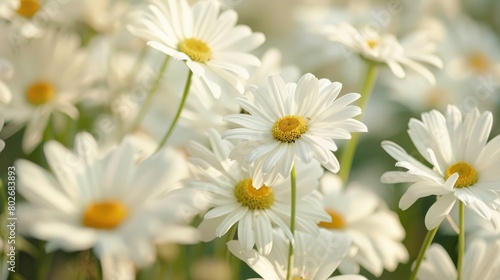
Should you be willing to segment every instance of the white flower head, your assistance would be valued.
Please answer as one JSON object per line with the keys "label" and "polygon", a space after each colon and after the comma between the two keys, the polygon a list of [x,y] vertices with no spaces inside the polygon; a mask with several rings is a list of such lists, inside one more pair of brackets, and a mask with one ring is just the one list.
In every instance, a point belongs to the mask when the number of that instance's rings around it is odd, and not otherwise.
{"label": "white flower head", "polygon": [[12,78],[12,77],[14,73],[14,68],[11,62],[4,58],[0,57],[0,102],[8,104],[12,99],[12,94],[9,88],[3,81],[3,80]]}
{"label": "white flower head", "polygon": [[337,172],[340,168],[338,160],[332,152],[337,150],[337,146],[333,139],[350,139],[352,132],[363,132],[367,131],[366,125],[352,118],[361,113],[360,107],[349,105],[361,96],[356,93],[349,93],[338,98],[342,85],[337,82],[331,82],[326,79],[317,79],[313,74],[306,74],[300,78],[297,84],[293,83],[286,84],[281,77],[273,75],[269,76],[267,88],[263,87],[249,87],[245,96],[237,99],[237,103],[250,114],[238,114],[226,116],[225,120],[238,124],[244,127],[229,130],[224,133],[223,137],[227,139],[239,139],[243,140],[231,153],[230,157],[250,164],[254,170],[253,179],[254,187],[259,188],[262,184],[271,185],[281,178],[288,178],[296,157],[305,162],[309,162],[313,159],[318,160],[328,171]]}
{"label": "white flower head", "polygon": [[365,27],[361,32],[348,23],[342,23],[337,25],[328,25],[321,28],[320,32],[330,40],[341,43],[353,52],[370,61],[386,64],[395,76],[399,78],[404,78],[406,74],[403,65],[418,73],[427,79],[430,83],[435,83],[435,79],[431,71],[421,64],[423,63],[429,64],[442,69],[442,61],[434,54],[436,47],[434,43],[430,41],[430,37],[422,32],[415,32],[402,39],[401,43],[393,34],[388,33],[382,34],[372,28]]}
{"label": "white flower head", "polygon": [[236,24],[238,17],[234,10],[226,10],[219,14],[220,7],[216,1],[201,1],[190,7],[186,0],[169,0],[164,3],[156,0],[152,0],[147,10],[134,15],[135,21],[129,28],[133,34],[147,40],[148,45],[178,60],[184,61],[197,78],[201,79],[203,85],[208,88],[215,98],[219,98],[221,94],[221,84],[228,83],[241,92],[243,92],[244,80],[249,78],[249,74],[245,66],[259,66],[260,62],[258,58],[248,52],[262,44],[265,40],[262,33],[254,33],[246,26]]}
{"label": "white flower head", "polygon": [[431,206],[425,218],[426,227],[430,230],[439,225],[443,219],[447,216],[458,199],[484,219],[489,220],[498,228],[497,220],[492,218],[492,212],[500,206],[498,198],[500,189],[500,137],[498,136],[488,142],[488,138],[492,127],[493,118],[491,112],[480,113],[476,107],[463,118],[461,113],[457,107],[451,105],[447,107],[446,116],[435,110],[422,114],[422,120],[410,119],[408,134],[420,154],[433,168],[428,167],[411,156],[395,143],[388,141],[382,142],[382,147],[397,161],[396,166],[407,169],[407,172],[401,171],[386,172],[381,179],[383,183],[397,183],[408,182],[412,184],[401,198],[399,205],[401,209],[406,210],[419,198],[432,195],[440,196],[436,202]]}
{"label": "white flower head", "polygon": [[[211,151],[197,143],[191,143],[188,148],[192,156],[191,160],[193,172],[196,179],[189,186],[207,191],[206,197],[210,208],[199,227],[200,233],[204,241],[209,241],[226,234],[230,228],[237,224],[238,239],[242,247],[249,251],[256,245],[259,252],[268,255],[273,245],[272,227],[276,226],[282,229],[289,239],[294,240],[289,227],[291,203],[290,180],[283,180],[273,185],[264,185],[257,189],[252,186],[251,175],[245,165],[229,159],[229,153],[235,147],[227,140],[222,140],[219,133],[211,129],[208,136],[213,150]],[[297,230],[318,233],[317,223],[329,220],[329,216],[321,209],[319,193],[315,190],[319,183],[319,179],[323,172],[320,166],[316,161],[308,164],[297,164],[297,206],[296,218]]]}
{"label": "white flower head", "polygon": [[[295,232],[296,242],[294,253],[294,261],[292,271],[292,279],[324,280],[328,279],[357,280],[366,280],[365,277],[357,275],[347,275],[330,277],[347,253],[349,249],[351,241],[348,237],[341,235],[337,235],[325,230],[320,230],[319,235],[312,235],[305,233]],[[280,230],[274,230],[273,234],[275,242],[273,248],[268,256],[263,255],[254,250],[246,250],[236,241],[232,241],[228,242],[228,249],[237,257],[246,263],[265,280],[282,280],[286,279],[288,263],[287,264],[288,242],[286,235]]]}
{"label": "white flower head", "polygon": [[74,104],[82,99],[81,93],[86,83],[84,71],[86,53],[80,47],[80,42],[76,35],[59,33],[51,30],[42,38],[31,40],[29,44],[23,46],[18,51],[10,53],[8,57],[14,68],[15,74],[9,79],[4,81],[12,93],[12,99],[9,105],[0,104],[0,110],[9,126],[19,128],[26,127],[24,134],[22,145],[24,151],[29,154],[41,142],[43,133],[49,122],[50,116],[59,117],[64,114],[73,119],[78,118],[79,112]]}
{"label": "white flower head", "polygon": [[48,163],[53,174],[28,161],[20,160],[15,163],[19,174],[18,191],[27,201],[19,205],[18,214],[24,218],[20,220],[19,228],[23,234],[47,241],[46,249],[50,251],[58,249],[69,251],[75,251],[93,248],[96,254],[101,260],[112,259],[132,260],[136,265],[143,266],[151,263],[156,257],[154,244],[158,242],[191,243],[198,241],[196,230],[187,224],[197,211],[191,203],[196,193],[193,189],[187,194],[178,182],[188,174],[187,166],[180,155],[170,150],[164,150],[139,163],[135,160],[137,151],[132,143],[126,139],[120,145],[106,153],[100,153],[94,138],[89,133],[79,133],[75,140],[75,151],[69,151],[58,142],[50,141],[44,147]]}
{"label": "white flower head", "polygon": [[320,227],[351,238],[352,242],[350,253],[344,259],[339,268],[342,273],[359,273],[360,265],[378,278],[384,270],[394,271],[400,262],[406,262],[409,257],[408,253],[402,242],[405,236],[405,232],[396,213],[390,211],[384,201],[366,188],[353,183],[344,189],[341,179],[332,173],[326,173],[321,180],[321,191],[324,196],[323,203],[325,210],[332,218],[332,222],[323,222],[319,224]]}
{"label": "white flower head", "polygon": [[[497,253],[500,251],[500,241],[493,242],[489,244],[481,239],[475,239],[470,244],[466,250],[463,263],[462,280],[474,280],[478,279],[485,280],[496,280],[500,274],[500,254]],[[453,280],[457,279],[457,270],[447,252],[441,245],[434,243],[429,248],[418,272],[417,279],[426,280]]]}

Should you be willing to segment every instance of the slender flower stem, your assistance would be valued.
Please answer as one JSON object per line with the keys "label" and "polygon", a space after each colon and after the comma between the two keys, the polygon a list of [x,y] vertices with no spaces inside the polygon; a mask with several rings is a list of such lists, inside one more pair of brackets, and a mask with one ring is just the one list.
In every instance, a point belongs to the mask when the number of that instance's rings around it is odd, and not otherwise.
{"label": "slender flower stem", "polygon": [[[294,164],[291,171],[290,175],[291,181],[291,207],[290,228],[290,232],[291,230],[293,237],[295,234],[295,227],[296,205],[296,173],[295,164]],[[293,243],[290,239],[289,244],[288,260],[287,271],[287,275],[286,279],[291,280],[292,278],[291,271],[292,273],[293,263]]]}
{"label": "slender flower stem", "polygon": [[436,226],[435,228],[427,232],[423,243],[416,260],[415,262],[415,266],[411,274],[409,279],[411,280],[415,280],[419,269],[420,267],[426,252],[428,248],[432,242],[438,230],[439,226]]}
{"label": "slender flower stem", "polygon": [[182,97],[181,102],[174,118],[166,134],[160,143],[156,151],[160,150],[165,144],[168,140],[172,133],[175,127],[177,122],[179,119],[184,106],[188,95],[191,83],[193,73],[191,72],[193,71],[189,71],[187,79]]}
{"label": "slender flower stem", "polygon": [[462,278],[463,262],[463,257],[465,249],[465,218],[464,203],[461,201],[459,201],[459,228],[458,247],[458,251],[457,272],[457,280],[461,280]]}
{"label": "slender flower stem", "polygon": [[167,67],[170,57],[171,56],[166,56],[166,57],[163,63],[160,68],[157,76],[148,92],[145,100],[141,107],[139,112],[132,124],[129,130],[130,131],[131,131],[137,128],[140,124],[146,115],[151,105],[154,98],[154,95],[157,90],[161,80]]}
{"label": "slender flower stem", "polygon": [[[359,133],[352,133],[352,138],[347,143],[341,158],[340,164],[341,168],[339,172],[339,175],[344,184],[347,182],[350,172],[352,165],[353,160],[355,153],[359,140]],[[358,102],[360,108],[363,114],[364,114],[372,92],[374,86],[378,76],[377,65],[374,63],[369,62],[366,74],[365,79],[361,92],[360,91],[361,96]],[[357,120],[361,120],[363,115],[359,115]]]}

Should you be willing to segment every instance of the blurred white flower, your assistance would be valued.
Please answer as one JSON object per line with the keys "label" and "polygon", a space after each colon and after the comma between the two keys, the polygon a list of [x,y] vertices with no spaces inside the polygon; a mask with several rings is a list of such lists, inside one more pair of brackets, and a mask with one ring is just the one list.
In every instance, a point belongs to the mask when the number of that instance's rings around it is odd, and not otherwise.
{"label": "blurred white flower", "polygon": [[[1,138],[0,141],[0,152],[4,150],[3,149],[5,148],[5,143]],[[4,120],[1,116],[0,119],[0,130],[1,132],[4,124]]]}
{"label": "blurred white flower", "polygon": [[87,133],[81,133],[76,136],[74,151],[69,151],[58,142],[52,141],[44,145],[45,155],[53,175],[40,167],[26,160],[17,160],[16,165],[18,176],[18,191],[25,198],[26,202],[19,204],[17,215],[24,218],[19,220],[19,230],[23,234],[47,241],[46,250],[51,251],[58,249],[69,251],[92,249],[100,259],[115,262],[131,260],[138,266],[149,265],[156,257],[154,243],[192,243],[198,241],[196,230],[188,225],[191,219],[197,212],[192,203],[196,196],[196,190],[185,191],[178,182],[188,174],[187,165],[180,155],[170,150],[163,150],[151,157],[137,163],[136,156],[137,151],[131,141],[125,140],[119,146],[104,153],[100,153],[94,138]]}
{"label": "blurred white flower", "polygon": [[[500,241],[494,242],[489,244],[481,239],[476,239],[470,243],[466,250],[463,263],[462,280],[497,280],[500,273],[500,254],[497,253],[500,251]],[[429,248],[418,272],[417,279],[426,280],[453,280],[457,279],[457,270],[451,259],[446,251],[441,245],[434,243]]]}
{"label": "blurred white flower", "polygon": [[400,41],[391,33],[381,34],[372,28],[365,27],[362,31],[359,31],[351,25],[347,23],[342,23],[337,25],[327,25],[322,27],[319,32],[332,41],[341,43],[351,51],[372,62],[386,64],[395,76],[399,78],[404,78],[406,74],[403,66],[409,68],[423,76],[431,83],[435,83],[434,75],[422,63],[429,64],[439,68],[443,67],[441,59],[434,54],[436,47],[427,34],[423,32],[416,32],[408,35]]}
{"label": "blurred white flower", "polygon": [[337,146],[333,139],[350,139],[352,132],[363,132],[367,130],[366,125],[352,118],[361,113],[360,107],[349,105],[361,96],[356,93],[348,93],[337,99],[342,86],[338,81],[333,83],[326,79],[319,80],[311,74],[306,74],[300,78],[297,84],[293,83],[286,84],[281,77],[273,75],[269,76],[267,87],[249,87],[246,96],[237,99],[237,103],[250,114],[237,114],[227,116],[223,119],[244,126],[224,132],[223,137],[227,139],[243,139],[231,153],[230,157],[251,165],[254,171],[253,178],[254,187],[259,188],[262,184],[271,185],[281,178],[288,178],[296,157],[305,162],[309,162],[313,159],[318,160],[328,171],[337,172],[340,167],[337,159],[332,152],[337,150]]}
{"label": "blurred white flower", "polygon": [[[236,224],[238,229],[238,239],[242,247],[249,251],[255,244],[259,252],[268,255],[273,245],[272,227],[276,225],[283,230],[289,240],[294,240],[289,227],[291,203],[290,180],[283,180],[273,185],[263,185],[257,190],[252,185],[252,180],[247,168],[236,161],[230,160],[228,156],[234,145],[226,140],[222,140],[219,133],[211,128],[209,135],[212,151],[195,142],[188,146],[188,150],[191,156],[192,169],[195,180],[190,183],[191,187],[205,190],[210,210],[205,214],[203,222],[198,227],[203,240],[208,241],[224,235]],[[296,218],[297,230],[313,233],[318,233],[317,223],[321,221],[328,221],[329,217],[320,206],[319,192],[315,191],[319,183],[319,179],[323,172],[318,163],[314,162],[307,164],[297,164],[297,206]]]}
{"label": "blurred white flower", "polygon": [[248,26],[236,25],[238,15],[232,10],[226,10],[219,14],[220,7],[216,1],[201,1],[190,7],[186,0],[168,0],[166,4],[156,0],[152,0],[146,11],[142,11],[133,15],[133,22],[128,29],[135,35],[148,41],[148,45],[178,60],[184,61],[197,78],[201,79],[203,85],[213,94],[215,98],[219,98],[222,92],[221,85],[228,84],[234,87],[239,91],[243,91],[244,80],[249,79],[249,74],[245,66],[259,66],[260,62],[258,58],[249,53],[264,42],[264,36],[260,33],[253,33]]}
{"label": "blurred white flower", "polygon": [[359,273],[360,265],[378,278],[384,270],[394,271],[400,262],[406,262],[409,257],[408,253],[402,242],[405,236],[405,231],[400,222],[397,214],[389,210],[386,204],[375,194],[360,186],[352,184],[343,189],[341,179],[336,175],[326,172],[321,181],[321,191],[324,196],[323,203],[325,210],[332,218],[331,222],[321,222],[319,226],[336,233],[350,237],[352,241],[350,253],[344,259],[339,268],[342,273]]}
{"label": "blurred white flower", "polygon": [[11,79],[14,74],[14,68],[11,62],[4,58],[0,58],[0,102],[8,104],[12,99],[12,94],[9,88],[3,80],[7,79]]}
{"label": "blurred white flower", "polygon": [[[349,280],[366,280],[365,277],[357,275],[347,275],[330,277],[349,250],[351,240],[347,236],[335,234],[321,229],[318,235],[312,235],[299,232],[295,232],[296,240],[294,251],[294,262],[291,271],[293,279],[324,280],[328,279]],[[286,280],[287,268],[288,241],[286,235],[280,230],[274,230],[273,233],[275,243],[269,255],[265,256],[254,250],[247,251],[236,241],[230,241],[227,245],[230,252],[246,263],[265,280]]]}
{"label": "blurred white flower", "polygon": [[58,33],[50,30],[43,38],[33,39],[30,43],[12,51],[7,57],[12,63],[16,73],[11,79],[3,81],[10,89],[12,93],[12,99],[10,104],[6,105],[0,103],[0,110],[8,125],[8,130],[16,130],[26,126],[22,144],[23,150],[29,154],[42,140],[43,134],[52,116],[57,118],[64,114],[73,119],[78,118],[79,113],[74,104],[83,98],[82,94],[85,83],[84,67],[86,54],[80,47],[80,41],[75,35]]}
{"label": "blurred white flower", "polygon": [[399,205],[401,209],[406,210],[419,198],[432,195],[440,196],[427,212],[425,219],[426,228],[430,230],[437,227],[448,214],[458,199],[484,219],[489,220],[498,229],[497,220],[492,218],[492,212],[500,206],[498,198],[500,194],[500,175],[498,171],[500,164],[500,135],[488,142],[488,138],[492,127],[493,118],[491,112],[480,113],[477,108],[471,111],[463,119],[461,113],[457,107],[451,105],[447,107],[446,116],[435,110],[422,114],[422,120],[410,119],[408,134],[420,154],[433,168],[427,166],[408,154],[398,145],[389,141],[384,141],[381,146],[397,161],[396,166],[407,169],[407,172],[401,171],[391,171],[384,174],[381,179],[383,183],[399,183],[408,182],[412,184],[401,198]]}

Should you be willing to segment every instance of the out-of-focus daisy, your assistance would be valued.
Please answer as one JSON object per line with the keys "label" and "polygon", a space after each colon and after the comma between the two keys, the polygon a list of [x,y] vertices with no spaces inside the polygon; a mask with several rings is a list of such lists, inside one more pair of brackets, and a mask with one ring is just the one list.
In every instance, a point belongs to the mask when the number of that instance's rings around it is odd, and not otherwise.
{"label": "out-of-focus daisy", "polygon": [[435,83],[435,79],[431,71],[426,68],[422,63],[429,64],[439,68],[442,68],[442,61],[434,53],[436,49],[435,45],[425,33],[421,32],[415,32],[403,38],[400,43],[394,35],[389,33],[381,34],[372,28],[365,27],[361,32],[348,23],[342,23],[337,25],[327,25],[321,28],[320,32],[330,40],[341,43],[353,52],[368,60],[378,63],[386,64],[396,77],[401,78],[405,77],[406,73],[402,66],[409,68],[423,76],[431,83]]}
{"label": "out-of-focus daisy", "polygon": [[[480,239],[475,239],[468,247],[465,253],[462,275],[462,280],[474,280],[478,279],[485,280],[496,280],[500,274],[500,254],[498,254],[500,247],[500,241],[494,242],[490,244]],[[457,270],[451,259],[446,251],[441,245],[434,243],[429,248],[418,272],[417,279],[426,280],[453,280],[457,279]]]}
{"label": "out-of-focus daisy", "polygon": [[131,260],[138,266],[150,264],[156,258],[155,242],[188,243],[197,241],[195,229],[187,225],[197,211],[191,204],[196,194],[195,190],[186,193],[179,183],[187,174],[187,166],[179,154],[169,150],[162,151],[138,163],[135,161],[137,151],[130,141],[125,140],[119,146],[104,153],[100,153],[94,138],[87,133],[80,133],[75,140],[75,151],[70,151],[54,140],[44,146],[48,164],[54,175],[28,161],[22,160],[16,161],[16,168],[19,172],[18,185],[19,192],[27,201],[19,205],[18,215],[23,217],[19,224],[19,229],[23,234],[47,241],[46,249],[50,251],[60,249],[67,251],[75,251],[93,248],[97,256],[103,260]]}
{"label": "out-of-focus daisy", "polygon": [[[203,222],[198,227],[203,240],[208,241],[226,234],[230,228],[237,224],[238,239],[242,248],[249,250],[256,246],[259,251],[264,254],[269,254],[273,243],[272,229],[274,225],[282,229],[289,240],[294,240],[289,226],[291,202],[290,187],[290,180],[284,180],[274,185],[261,185],[258,190],[253,187],[250,173],[245,166],[229,159],[229,153],[235,147],[228,140],[221,140],[220,134],[214,130],[210,130],[209,135],[212,151],[197,143],[193,143],[187,148],[192,157],[193,173],[196,179],[189,186],[205,190],[207,194],[206,198],[211,209],[205,214]],[[319,193],[315,190],[323,173],[319,164],[315,162],[303,165],[298,163],[297,170],[297,184],[298,188],[296,220],[297,230],[318,233],[317,223],[321,221],[329,221],[329,217],[320,206]]]}
{"label": "out-of-focus daisy", "polygon": [[407,261],[409,257],[408,253],[402,242],[405,236],[405,232],[396,214],[388,209],[386,204],[378,197],[364,188],[353,184],[344,189],[342,187],[342,182],[338,176],[326,172],[321,181],[321,191],[324,195],[323,204],[325,209],[332,218],[332,222],[323,222],[318,225],[326,229],[351,238],[352,243],[350,252],[342,262],[339,268],[342,273],[359,273],[360,265],[379,278],[383,270],[394,271],[399,263]]}
{"label": "out-of-focus daisy", "polygon": [[242,93],[244,80],[249,78],[249,74],[245,66],[259,66],[260,62],[258,58],[248,52],[254,49],[264,42],[264,36],[260,33],[254,33],[246,26],[236,24],[238,16],[233,10],[226,10],[219,14],[220,7],[216,1],[201,1],[190,7],[186,0],[169,0],[165,3],[156,0],[152,0],[148,6],[147,10],[133,15],[134,23],[128,27],[132,33],[148,41],[148,45],[178,60],[185,61],[187,66],[202,82],[217,99],[221,94],[221,84],[230,84]]}
{"label": "out-of-focus daisy", "polygon": [[340,167],[337,159],[332,152],[337,150],[337,146],[333,139],[350,139],[350,132],[363,132],[367,131],[366,125],[352,118],[361,113],[360,107],[349,105],[361,96],[356,93],[348,93],[337,99],[342,86],[338,81],[333,83],[326,79],[319,80],[311,74],[306,74],[296,83],[285,84],[281,77],[273,75],[269,76],[267,88],[263,87],[249,87],[246,96],[237,99],[237,103],[250,114],[226,115],[225,120],[244,126],[224,132],[225,139],[243,139],[231,153],[230,157],[251,164],[256,171],[253,175],[254,187],[259,188],[262,184],[271,185],[280,178],[288,178],[296,157],[304,162],[308,162],[314,159],[318,161],[329,171],[338,172]]}
{"label": "out-of-focus daisy", "polygon": [[78,118],[79,113],[74,104],[83,98],[81,93],[84,89],[85,77],[84,73],[85,53],[80,47],[80,41],[76,36],[53,32],[49,32],[42,38],[33,40],[16,52],[9,54],[9,58],[13,65],[16,73],[11,79],[4,81],[12,93],[12,101],[8,106],[0,103],[0,109],[10,129],[26,127],[24,134],[22,145],[24,152],[29,153],[41,142],[44,131],[48,124],[51,117],[61,117],[63,113],[73,119]]}
{"label": "out-of-focus daisy", "polygon": [[[291,269],[292,279],[324,280],[328,279],[357,280],[365,280],[365,277],[357,275],[347,275],[330,277],[349,250],[351,240],[346,236],[334,234],[325,230],[321,230],[317,236],[299,232],[295,233],[296,239],[293,268]],[[286,235],[280,230],[274,230],[273,234],[275,243],[269,255],[265,256],[254,250],[245,250],[238,241],[228,241],[228,249],[237,257],[246,263],[265,280],[277,280],[286,279],[288,262],[287,264],[288,241]]]}
{"label": "out-of-focus daisy", "polygon": [[[446,67],[447,72],[453,77],[460,80],[473,78],[471,82],[476,86],[478,77],[492,75],[496,82],[500,77],[500,55],[498,51],[500,47],[500,42],[496,33],[487,26],[478,23],[471,19],[465,17],[461,17],[449,23],[449,30],[447,40],[444,42],[442,50],[443,56],[449,60]],[[482,44],[476,44],[479,40]]]}
{"label": "out-of-focus daisy", "polygon": [[428,211],[425,220],[426,227],[430,230],[438,226],[451,210],[457,199],[461,201],[483,218],[492,222],[494,226],[498,228],[497,220],[492,218],[492,212],[500,206],[498,199],[500,187],[500,175],[498,171],[500,167],[500,137],[498,136],[488,142],[488,138],[492,127],[493,118],[491,112],[480,113],[476,107],[463,118],[461,113],[457,107],[451,105],[447,107],[446,116],[435,110],[422,114],[422,120],[410,119],[408,134],[420,154],[433,168],[427,166],[408,154],[398,145],[389,141],[384,141],[381,146],[397,161],[396,166],[407,169],[407,172],[401,171],[386,172],[381,179],[383,183],[399,183],[406,182],[413,183],[402,197],[398,206],[404,210],[409,207],[419,198],[432,195],[440,196]]}
{"label": "out-of-focus daisy", "polygon": [[3,80],[12,78],[14,71],[13,65],[8,60],[4,58],[0,58],[0,102],[3,103],[8,103],[10,102],[12,98],[12,94],[9,88],[5,83]]}

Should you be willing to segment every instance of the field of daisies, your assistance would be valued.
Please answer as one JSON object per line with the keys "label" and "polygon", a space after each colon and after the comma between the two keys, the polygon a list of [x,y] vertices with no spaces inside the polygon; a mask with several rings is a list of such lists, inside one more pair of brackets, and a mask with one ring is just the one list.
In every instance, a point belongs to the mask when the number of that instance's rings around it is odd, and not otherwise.
{"label": "field of daisies", "polygon": [[0,0],[0,252],[0,280],[98,280],[228,280],[251,279],[278,280],[361,280],[365,279],[412,280],[500,280],[500,73],[500,1],[490,0],[127,0]]}

